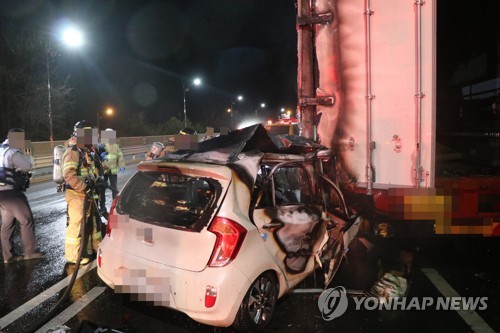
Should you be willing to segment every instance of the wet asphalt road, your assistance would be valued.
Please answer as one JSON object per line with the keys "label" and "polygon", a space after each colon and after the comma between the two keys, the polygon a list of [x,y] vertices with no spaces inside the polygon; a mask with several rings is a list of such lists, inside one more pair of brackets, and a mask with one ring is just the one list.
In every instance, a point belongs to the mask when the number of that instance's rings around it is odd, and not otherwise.
{"label": "wet asphalt road", "polygon": [[[410,287],[407,297],[431,297],[435,299],[443,295],[442,286],[436,286],[428,277],[429,271],[434,271],[462,297],[488,297],[486,310],[475,311],[481,320],[468,322],[457,311],[428,309],[419,311],[387,310],[356,310],[354,299],[350,297],[347,311],[341,316],[329,321],[323,319],[318,307],[319,292],[303,293],[310,288],[322,288],[320,273],[299,285],[297,292],[288,295],[280,300],[274,317],[267,331],[272,332],[441,332],[489,332],[500,331],[500,239],[477,236],[450,236],[405,240],[400,241],[418,249],[409,281]],[[26,332],[28,326],[44,316],[55,304],[65,289],[53,287],[73,273],[73,266],[67,265],[63,257],[63,249],[66,205],[63,194],[57,193],[52,182],[32,184],[27,193],[36,221],[36,234],[41,249],[48,255],[43,259],[0,266],[0,332]],[[114,328],[132,327],[138,332],[233,332],[230,328],[220,329],[198,324],[182,314],[169,310],[130,300],[127,295],[115,294],[97,277],[96,269],[88,265],[85,274],[77,280],[68,298],[57,313],[69,309],[87,300],[76,313],[67,315],[63,322],[74,333],[86,321]],[[361,290],[369,287],[379,271],[387,272],[392,269],[399,270],[395,241],[383,240],[368,255],[359,242],[349,253],[346,261],[331,286],[342,286],[351,290]],[[134,165],[129,165],[124,175],[119,175],[119,188],[133,174]],[[15,241],[20,251],[18,232]],[[112,195],[108,190],[108,208]],[[19,315],[11,312],[19,308]],[[55,318],[64,318],[62,314]]]}

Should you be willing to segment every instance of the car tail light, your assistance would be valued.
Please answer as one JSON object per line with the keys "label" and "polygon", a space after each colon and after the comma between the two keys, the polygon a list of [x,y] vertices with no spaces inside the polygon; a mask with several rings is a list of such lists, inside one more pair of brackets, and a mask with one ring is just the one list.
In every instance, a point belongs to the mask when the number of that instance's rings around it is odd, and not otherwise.
{"label": "car tail light", "polygon": [[209,267],[222,267],[230,263],[236,256],[246,235],[247,230],[237,223],[229,219],[217,216],[208,229],[212,233],[216,234],[217,238],[216,243],[209,262]]}
{"label": "car tail light", "polygon": [[112,229],[114,228],[116,223],[117,223],[117,220],[115,212],[117,203],[119,199],[119,196],[116,196],[116,197],[113,201],[110,208],[109,217],[106,230],[106,234],[109,238],[110,237]]}
{"label": "car tail light", "polygon": [[211,308],[215,304],[217,297],[217,290],[216,288],[209,285],[206,286],[205,301],[205,307],[207,308]]}

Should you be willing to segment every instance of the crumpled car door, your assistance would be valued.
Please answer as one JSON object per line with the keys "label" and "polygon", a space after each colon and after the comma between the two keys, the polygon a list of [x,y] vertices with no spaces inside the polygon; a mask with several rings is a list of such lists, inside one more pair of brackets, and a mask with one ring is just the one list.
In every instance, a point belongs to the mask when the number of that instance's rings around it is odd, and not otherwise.
{"label": "crumpled car door", "polygon": [[325,287],[329,285],[338,269],[347,251],[352,240],[357,234],[361,221],[361,216],[351,215],[347,208],[340,188],[329,178],[323,174],[318,174],[318,182],[324,204],[325,219],[327,220],[327,236],[319,254],[317,260],[323,271]]}
{"label": "crumpled car door", "polygon": [[319,250],[323,241],[326,229],[323,217],[321,197],[316,194],[313,177],[314,173],[313,165],[292,163],[282,165],[274,169],[271,175],[269,175],[257,201],[253,214],[253,219],[264,241],[265,245],[272,254],[276,262],[291,285],[298,283],[315,269],[314,256]]}

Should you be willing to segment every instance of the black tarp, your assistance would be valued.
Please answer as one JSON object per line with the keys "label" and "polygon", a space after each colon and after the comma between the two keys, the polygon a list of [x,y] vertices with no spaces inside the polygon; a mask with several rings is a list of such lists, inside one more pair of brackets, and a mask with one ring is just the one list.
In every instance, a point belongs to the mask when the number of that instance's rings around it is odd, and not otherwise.
{"label": "black tarp", "polygon": [[170,160],[175,160],[205,162],[220,164],[229,164],[235,161],[240,153],[252,152],[269,153],[274,153],[303,154],[309,151],[323,148],[323,146],[317,144],[300,136],[290,135],[270,135],[262,125],[258,124],[241,129],[233,131],[226,135],[223,135],[200,142],[197,151],[187,150],[179,150],[166,155],[163,159]]}

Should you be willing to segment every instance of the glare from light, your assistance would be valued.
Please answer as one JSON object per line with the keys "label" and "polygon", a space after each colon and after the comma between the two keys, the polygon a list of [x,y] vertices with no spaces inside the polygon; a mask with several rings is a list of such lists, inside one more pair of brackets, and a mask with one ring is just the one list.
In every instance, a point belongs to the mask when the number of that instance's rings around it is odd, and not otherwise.
{"label": "glare from light", "polygon": [[265,103],[261,103],[260,106],[261,108],[265,108],[266,106],[266,104]]}
{"label": "glare from light", "polygon": [[200,78],[196,78],[193,80],[193,84],[196,86],[197,86],[201,85],[202,81]]}
{"label": "glare from light", "polygon": [[231,113],[232,110],[229,108],[227,110],[228,113]]}
{"label": "glare from light", "polygon": [[108,116],[109,116],[113,115],[114,111],[111,107],[110,107],[105,110],[107,111],[105,111]]}
{"label": "glare from light", "polygon": [[238,124],[237,129],[241,129],[252,125],[261,124],[261,120],[260,120],[256,118],[247,118]]}
{"label": "glare from light", "polygon": [[62,33],[62,41],[67,45],[70,47],[80,47],[84,44],[84,40],[83,35],[81,31],[74,27],[67,27]]}
{"label": "glare from light", "polygon": [[238,101],[242,101],[243,100],[243,96],[241,95],[240,94],[237,98]]}

